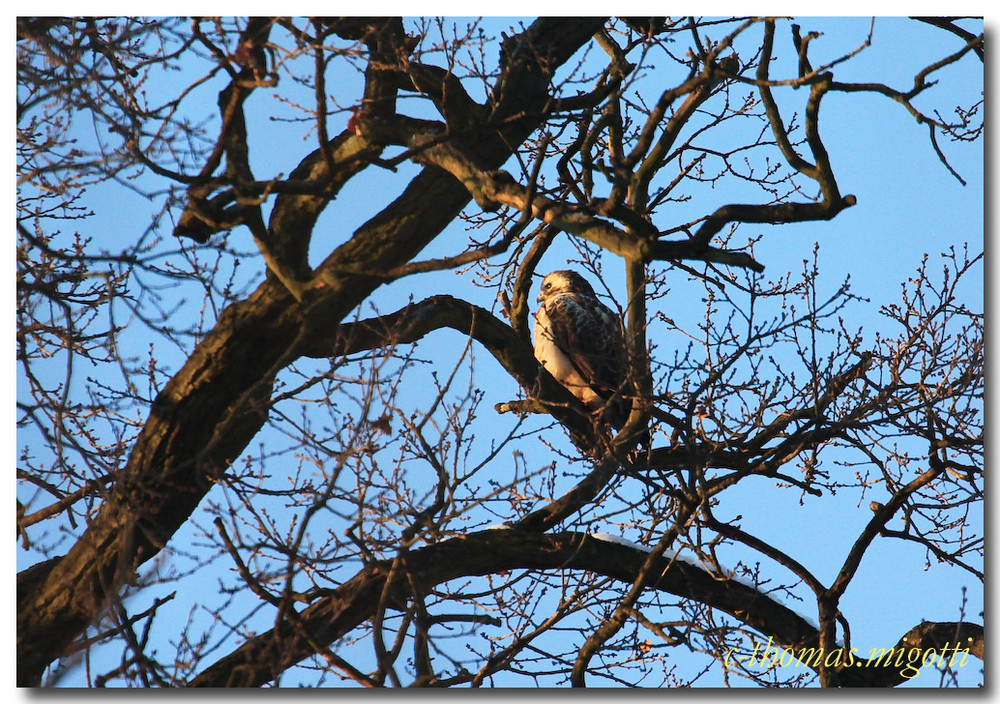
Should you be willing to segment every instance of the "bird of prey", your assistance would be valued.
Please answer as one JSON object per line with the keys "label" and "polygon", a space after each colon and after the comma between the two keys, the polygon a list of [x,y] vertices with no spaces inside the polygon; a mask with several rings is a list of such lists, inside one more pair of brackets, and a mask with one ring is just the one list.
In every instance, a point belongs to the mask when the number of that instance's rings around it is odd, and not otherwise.
{"label": "bird of prey", "polygon": [[605,409],[606,419],[620,429],[628,415],[629,403],[622,395],[626,360],[620,318],[598,299],[590,283],[574,270],[558,270],[544,277],[537,300],[541,304],[535,316],[534,337],[535,357],[551,375],[593,411]]}

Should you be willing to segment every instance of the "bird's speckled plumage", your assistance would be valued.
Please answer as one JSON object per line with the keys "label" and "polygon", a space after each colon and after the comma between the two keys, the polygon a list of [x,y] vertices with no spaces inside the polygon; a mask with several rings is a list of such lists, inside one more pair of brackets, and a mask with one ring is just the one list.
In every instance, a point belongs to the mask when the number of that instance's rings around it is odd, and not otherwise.
{"label": "bird's speckled plumage", "polygon": [[608,418],[617,426],[623,422],[627,407],[620,395],[624,378],[625,360],[621,323],[617,315],[599,300],[589,282],[573,270],[553,271],[544,278],[537,301],[541,304],[535,316],[535,356],[555,378],[591,409],[600,409],[618,392],[618,398]]}

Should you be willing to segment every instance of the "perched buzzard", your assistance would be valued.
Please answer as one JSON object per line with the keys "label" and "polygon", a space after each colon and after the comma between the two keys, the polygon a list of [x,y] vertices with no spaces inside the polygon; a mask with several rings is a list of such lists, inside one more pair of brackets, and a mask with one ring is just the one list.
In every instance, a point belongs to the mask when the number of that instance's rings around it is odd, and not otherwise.
{"label": "perched buzzard", "polygon": [[561,270],[550,273],[544,278],[537,301],[541,304],[535,316],[535,357],[554,377],[586,405],[595,410],[602,409],[614,395],[619,394],[607,411],[607,419],[619,429],[628,415],[629,402],[621,396],[625,374],[625,354],[620,320],[614,312],[598,300],[592,286],[575,271]]}

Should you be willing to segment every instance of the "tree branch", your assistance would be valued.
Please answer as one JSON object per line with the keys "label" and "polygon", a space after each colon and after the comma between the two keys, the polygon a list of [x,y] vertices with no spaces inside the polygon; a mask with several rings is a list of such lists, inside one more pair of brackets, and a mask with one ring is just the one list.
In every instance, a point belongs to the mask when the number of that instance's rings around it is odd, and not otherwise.
{"label": "tree branch", "polygon": [[[407,552],[407,569],[424,589],[455,579],[517,569],[546,570],[586,570],[631,584],[642,574],[649,552],[574,532],[552,534],[526,533],[518,530],[489,530],[464,535]],[[724,612],[772,639],[775,646],[792,648],[809,665],[807,648],[815,648],[818,635],[814,626],[792,610],[752,588],[734,580],[721,580],[682,560],[653,557],[645,573],[652,576],[645,588],[692,599]],[[409,576],[398,571],[389,579],[392,560],[383,560],[367,567],[299,614],[302,623],[317,643],[333,643],[373,616],[384,592],[392,609],[401,609],[413,595]],[[279,624],[275,629],[249,639],[234,652],[202,671],[189,685],[196,687],[263,686],[279,673],[315,653],[312,647],[288,624]],[[923,624],[899,641],[909,649],[926,647],[955,632],[974,656],[982,657],[982,627],[974,624]],[[892,686],[904,680],[899,667],[846,668],[845,686]]]}
{"label": "tree branch", "polygon": [[[408,157],[418,163],[438,167],[452,174],[469,192],[484,211],[494,211],[503,205],[528,214],[546,224],[587,240],[625,259],[646,262],[658,259],[695,259],[762,271],[763,267],[746,254],[717,249],[698,239],[680,242],[662,242],[654,239],[658,233],[647,225],[640,234],[631,234],[581,208],[566,205],[542,195],[532,195],[529,188],[519,185],[507,171],[487,170],[455,141],[449,138],[441,124],[397,116],[391,120],[371,120],[358,123],[361,133],[374,143],[395,144],[408,148]],[[763,206],[726,206],[731,210],[719,212],[724,214],[750,208],[743,217],[748,221],[766,215],[755,215]],[[779,210],[766,212],[767,221],[771,223]],[[795,212],[811,213],[809,205],[801,205]],[[631,224],[638,224],[639,218],[629,218]]]}
{"label": "tree branch", "polygon": [[[31,573],[30,591],[19,592],[18,631],[18,685],[38,685],[45,667],[86,627],[143,563],[158,553],[259,430],[267,417],[267,402],[275,374],[300,356],[299,347],[309,347],[311,336],[335,326],[383,281],[355,271],[361,263],[376,270],[389,270],[411,260],[453,220],[468,201],[468,194],[450,175],[427,168],[410,182],[403,194],[326,258],[300,304],[281,285],[269,279],[247,298],[222,311],[216,327],[205,336],[176,375],[162,388],[134,445],[120,482],[68,554]],[[474,142],[474,156],[488,168],[498,168],[541,121],[553,72],[593,36],[602,19],[538,19],[523,33],[505,41],[508,53],[498,81],[520,92],[506,95],[493,109],[501,122]],[[286,198],[275,203],[269,224],[278,242],[287,237],[301,244],[310,233],[329,198]],[[292,173],[297,178],[330,176],[321,150],[317,150]],[[525,114],[511,121],[515,103]]]}

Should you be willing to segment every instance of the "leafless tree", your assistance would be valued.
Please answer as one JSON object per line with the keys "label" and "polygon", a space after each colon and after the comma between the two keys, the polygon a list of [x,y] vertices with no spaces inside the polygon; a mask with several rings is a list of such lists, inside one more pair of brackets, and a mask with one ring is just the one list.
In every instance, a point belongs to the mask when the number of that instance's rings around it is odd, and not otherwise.
{"label": "leafless tree", "polygon": [[[548,18],[509,23],[387,18],[22,18],[18,20],[17,209],[18,505],[18,684],[58,684],[71,675],[94,686],[272,686],[691,685],[713,682],[793,686],[896,686],[932,648],[983,657],[982,621],[948,593],[954,620],[913,623],[876,663],[857,644],[866,631],[843,604],[872,548],[918,546],[930,563],[950,565],[982,589],[983,318],[967,288],[981,273],[981,232],[958,236],[924,258],[895,301],[872,303],[844,283],[829,291],[818,249],[800,270],[773,271],[763,252],[780,225],[815,221],[816,238],[859,198],[842,192],[823,130],[826,101],[876,97],[882,110],[909,112],[945,178],[964,179],[952,154],[980,145],[982,93],[938,99],[955,68],[981,75],[984,45],[974,17],[912,19],[951,49],[905,48],[920,64],[909,86],[837,78],[896,38],[871,31],[848,51],[832,56],[809,23],[763,18]],[[627,346],[630,415],[621,430],[611,429],[541,368],[533,356],[530,325],[536,277],[569,261],[622,316]],[[797,500],[803,513],[839,501],[859,527],[845,551],[813,538],[834,556],[818,571],[799,543],[757,534],[738,497],[753,485],[764,501]],[[856,323],[862,311],[884,321],[874,334]],[[941,667],[944,685],[958,672],[954,659]],[[931,588],[904,582],[899,593]]]}

